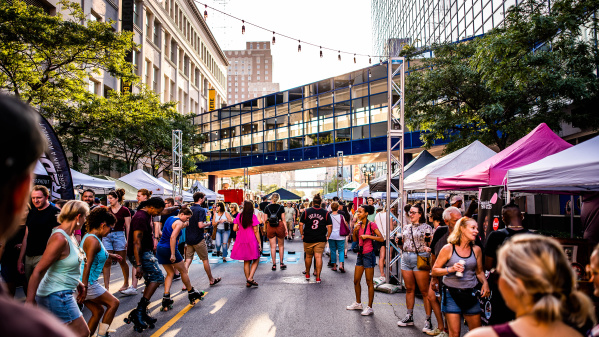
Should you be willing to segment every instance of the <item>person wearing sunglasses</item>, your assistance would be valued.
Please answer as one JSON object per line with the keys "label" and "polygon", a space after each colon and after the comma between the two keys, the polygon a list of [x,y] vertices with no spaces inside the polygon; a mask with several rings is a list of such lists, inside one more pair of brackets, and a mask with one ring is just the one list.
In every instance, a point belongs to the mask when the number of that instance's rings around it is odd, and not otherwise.
{"label": "person wearing sunglasses", "polygon": [[[110,258],[120,262],[122,258],[119,254],[110,253],[105,247],[102,242],[103,238],[107,237],[114,229],[117,222],[117,219],[111,210],[105,207],[98,207],[91,211],[86,221],[87,229],[87,234],[83,237],[81,246],[86,255],[85,262],[81,265],[82,273],[81,281],[87,289],[83,304],[90,310],[92,314],[87,323],[90,331],[95,332],[99,325],[97,337],[104,337],[108,336],[108,329],[113,320],[120,303],[107,289],[98,282],[99,277],[103,270],[105,264]],[[103,323],[99,323],[101,318]]]}
{"label": "person wearing sunglasses", "polygon": [[[432,237],[432,227],[426,223],[423,208],[418,204],[414,204],[408,213],[409,217],[411,223],[402,227],[402,236],[398,237],[397,242],[402,247],[401,270],[406,289],[406,299],[407,313],[405,317],[396,324],[401,327],[414,325],[413,314],[413,310],[415,302],[415,289],[417,284],[421,294],[427,294],[430,280],[429,268],[418,267],[418,257],[430,260],[430,241],[425,240]],[[432,309],[428,300],[425,296],[423,300],[425,309],[426,317],[422,332],[428,332],[432,331],[431,315]]]}

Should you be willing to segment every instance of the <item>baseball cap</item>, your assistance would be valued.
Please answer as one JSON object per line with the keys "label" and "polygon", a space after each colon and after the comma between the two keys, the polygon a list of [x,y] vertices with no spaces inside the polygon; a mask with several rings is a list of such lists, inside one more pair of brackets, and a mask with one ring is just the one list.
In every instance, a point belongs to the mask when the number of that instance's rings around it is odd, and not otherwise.
{"label": "baseball cap", "polygon": [[451,198],[450,204],[453,204],[459,201],[463,201],[463,200],[462,196],[458,195],[456,195]]}

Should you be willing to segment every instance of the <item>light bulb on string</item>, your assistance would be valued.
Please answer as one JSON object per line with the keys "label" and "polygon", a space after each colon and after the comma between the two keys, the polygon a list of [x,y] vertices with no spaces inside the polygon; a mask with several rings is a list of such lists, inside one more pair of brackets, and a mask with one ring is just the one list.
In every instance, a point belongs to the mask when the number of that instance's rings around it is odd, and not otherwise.
{"label": "light bulb on string", "polygon": [[371,64],[371,58],[369,54],[369,64]]}
{"label": "light bulb on string", "polygon": [[354,54],[354,63],[356,63],[356,54]]}
{"label": "light bulb on string", "polygon": [[322,48],[320,45],[320,58],[324,57],[323,56]]}
{"label": "light bulb on string", "polygon": [[301,52],[301,42],[302,41],[298,40],[298,52]]}
{"label": "light bulb on string", "polygon": [[338,51],[338,60],[341,61],[341,58],[340,51]]}
{"label": "light bulb on string", "polygon": [[245,29],[244,20],[242,20],[242,34],[246,33],[245,32]]}
{"label": "light bulb on string", "polygon": [[275,39],[275,33],[273,30],[273,34],[272,43],[274,45],[276,40]]}
{"label": "light bulb on string", "polygon": [[205,5],[204,18],[206,20],[207,20],[208,14],[207,9],[207,5]]}

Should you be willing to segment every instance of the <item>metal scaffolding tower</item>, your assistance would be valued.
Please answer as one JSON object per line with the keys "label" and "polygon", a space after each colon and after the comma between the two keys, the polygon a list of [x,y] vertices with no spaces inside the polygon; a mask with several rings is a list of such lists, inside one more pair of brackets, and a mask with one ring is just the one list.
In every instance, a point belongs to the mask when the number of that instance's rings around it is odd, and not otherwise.
{"label": "metal scaffolding tower", "polygon": [[[387,126],[387,146],[386,199],[387,229],[385,234],[386,238],[386,257],[385,275],[388,282],[390,279],[390,266],[398,261],[401,256],[401,251],[391,239],[397,232],[401,232],[403,221],[404,189],[403,185],[404,173],[404,102],[406,62],[404,57],[389,57],[387,65],[388,69],[387,88],[388,103]],[[391,209],[393,206],[397,206],[399,218],[392,214]],[[398,226],[391,232],[392,221],[398,221]],[[398,186],[394,185],[392,179],[393,176],[398,176]],[[392,247],[397,253],[395,257],[390,259]],[[393,191],[398,194],[395,199],[392,195]],[[398,73],[399,84],[394,76]],[[394,151],[399,152],[397,156],[393,154]],[[402,275],[398,273],[398,281]]]}
{"label": "metal scaffolding tower", "polygon": [[338,151],[337,154],[337,177],[336,182],[337,180],[336,188],[337,196],[339,200],[343,200],[343,193],[340,194],[339,181],[341,181],[343,187],[344,181],[344,176],[343,155],[343,151]]}
{"label": "metal scaffolding tower", "polygon": [[172,133],[172,181],[173,199],[177,196],[182,196],[183,184],[183,176],[182,147],[182,130],[173,130]]}

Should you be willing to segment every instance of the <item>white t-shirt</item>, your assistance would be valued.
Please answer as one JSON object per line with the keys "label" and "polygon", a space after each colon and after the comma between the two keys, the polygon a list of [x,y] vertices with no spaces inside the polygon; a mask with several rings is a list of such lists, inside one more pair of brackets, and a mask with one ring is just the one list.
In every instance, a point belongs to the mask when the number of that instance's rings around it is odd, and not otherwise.
{"label": "white t-shirt", "polygon": [[387,216],[386,212],[380,212],[376,214],[375,219],[374,221],[383,237],[384,238],[386,238],[387,222]]}
{"label": "white t-shirt", "polygon": [[295,213],[295,209],[292,207],[285,207],[285,221],[293,221],[294,219]]}
{"label": "white t-shirt", "polygon": [[345,240],[345,237],[340,236],[340,231],[342,215],[338,214],[334,214],[330,213],[332,225],[332,231],[330,236],[329,239],[336,240]]}

